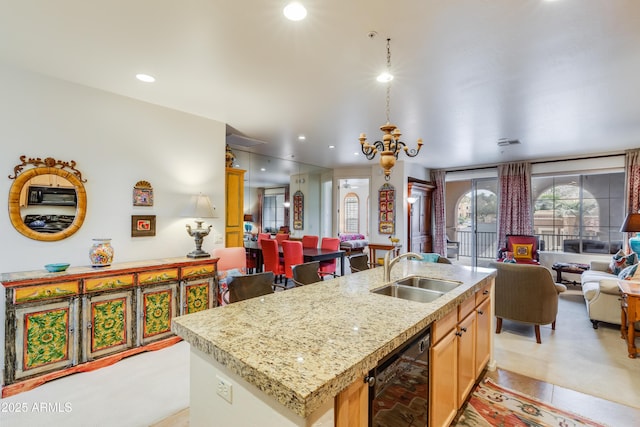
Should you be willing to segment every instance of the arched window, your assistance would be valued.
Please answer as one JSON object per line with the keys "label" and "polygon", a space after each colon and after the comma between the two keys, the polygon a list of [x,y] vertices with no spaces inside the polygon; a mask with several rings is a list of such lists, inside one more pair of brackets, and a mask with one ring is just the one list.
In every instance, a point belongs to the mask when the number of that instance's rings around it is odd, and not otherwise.
{"label": "arched window", "polygon": [[359,201],[358,197],[355,193],[351,192],[345,195],[344,200],[344,233],[359,233]]}
{"label": "arched window", "polygon": [[623,246],[622,234],[619,230],[624,217],[624,173],[612,173],[608,174],[577,175],[534,177],[532,183],[534,202],[534,232],[542,238],[545,243],[545,250],[581,253],[614,253]]}

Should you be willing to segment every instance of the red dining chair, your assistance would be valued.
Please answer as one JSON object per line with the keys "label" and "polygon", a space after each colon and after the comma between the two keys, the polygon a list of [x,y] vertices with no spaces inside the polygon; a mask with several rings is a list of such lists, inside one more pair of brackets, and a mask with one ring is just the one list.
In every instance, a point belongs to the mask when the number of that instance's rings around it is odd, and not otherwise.
{"label": "red dining chair", "polygon": [[282,242],[285,240],[289,240],[289,234],[281,233],[279,233],[275,235],[275,240],[277,241],[278,245],[282,245]]}
{"label": "red dining chair", "polygon": [[[326,261],[321,261],[320,263],[319,274],[324,278],[325,275],[337,276],[336,271],[337,259],[333,259]],[[323,237],[321,241],[321,249],[324,249],[336,251],[339,249],[340,243],[339,238],[335,238]]]}
{"label": "red dining chair", "polygon": [[303,251],[303,247],[301,241],[294,241],[286,240],[282,242],[282,246],[284,258],[285,282],[285,288],[287,285],[288,279],[293,279],[292,266],[304,263]]}
{"label": "red dining chair", "polygon": [[257,240],[259,241],[265,239],[271,239],[271,235],[268,233],[258,233],[258,237]]}
{"label": "red dining chair", "polygon": [[308,235],[304,235],[302,238],[302,244],[303,248],[317,248],[318,246],[319,237],[318,236]]}
{"label": "red dining chair", "polygon": [[[277,285],[278,278],[282,283],[282,275],[285,273],[284,268],[284,264],[280,262],[278,243],[272,239],[265,239],[260,241],[262,251],[264,267],[264,271],[272,271],[276,277],[276,282],[274,282],[274,289]],[[281,287],[285,286],[279,285]]]}

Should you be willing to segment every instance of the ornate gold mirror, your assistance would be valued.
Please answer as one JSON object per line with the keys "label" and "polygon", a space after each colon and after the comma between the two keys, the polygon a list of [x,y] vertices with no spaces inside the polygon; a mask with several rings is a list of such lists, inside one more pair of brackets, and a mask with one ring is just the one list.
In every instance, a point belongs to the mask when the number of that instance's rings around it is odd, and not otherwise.
{"label": "ornate gold mirror", "polygon": [[[46,241],[54,241],[61,240],[75,233],[82,226],[86,213],[87,200],[81,172],[75,168],[75,161],[65,162],[48,157],[44,159],[36,158],[28,158],[24,155],[20,157],[21,163],[14,167],[14,175],[8,177],[15,180],[9,191],[9,216],[12,224],[16,230],[25,236],[35,240]],[[34,166],[29,169],[23,170],[26,166]]]}

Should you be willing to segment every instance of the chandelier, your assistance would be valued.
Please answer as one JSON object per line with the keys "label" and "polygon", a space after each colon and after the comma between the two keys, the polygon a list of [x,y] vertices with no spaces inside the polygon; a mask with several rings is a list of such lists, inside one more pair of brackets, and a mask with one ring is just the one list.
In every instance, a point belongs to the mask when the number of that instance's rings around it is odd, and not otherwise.
{"label": "chandelier", "polygon": [[387,71],[384,78],[387,82],[386,95],[386,123],[379,128],[384,133],[381,141],[375,141],[372,145],[367,141],[365,133],[361,133],[359,138],[363,154],[371,161],[377,155],[375,154],[380,153],[380,164],[384,172],[386,182],[390,179],[391,170],[395,165],[395,163],[401,150],[404,150],[405,154],[410,157],[415,157],[419,152],[423,144],[422,138],[417,140],[417,149],[409,149],[405,143],[400,141],[401,133],[397,126],[390,123],[390,93],[392,76],[391,71],[390,37],[387,40]]}

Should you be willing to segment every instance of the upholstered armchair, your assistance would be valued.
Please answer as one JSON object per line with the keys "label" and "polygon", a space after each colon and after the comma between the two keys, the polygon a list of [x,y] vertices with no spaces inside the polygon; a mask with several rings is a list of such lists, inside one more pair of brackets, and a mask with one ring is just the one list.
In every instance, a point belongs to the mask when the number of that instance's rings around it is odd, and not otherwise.
{"label": "upholstered armchair", "polygon": [[506,258],[513,257],[511,262],[529,264],[539,264],[539,250],[544,250],[541,246],[541,241],[537,236],[529,235],[506,235],[506,245],[498,251],[498,261],[503,262]]}
{"label": "upholstered armchair", "polygon": [[563,285],[557,285],[554,281],[552,274],[546,267],[538,265],[495,262],[490,266],[497,269],[497,274],[495,284],[495,298],[496,334],[501,333],[502,319],[507,319],[524,323],[533,324],[537,343],[541,343],[540,332],[540,325],[551,324],[554,331],[558,305],[558,294],[567,288]]}

